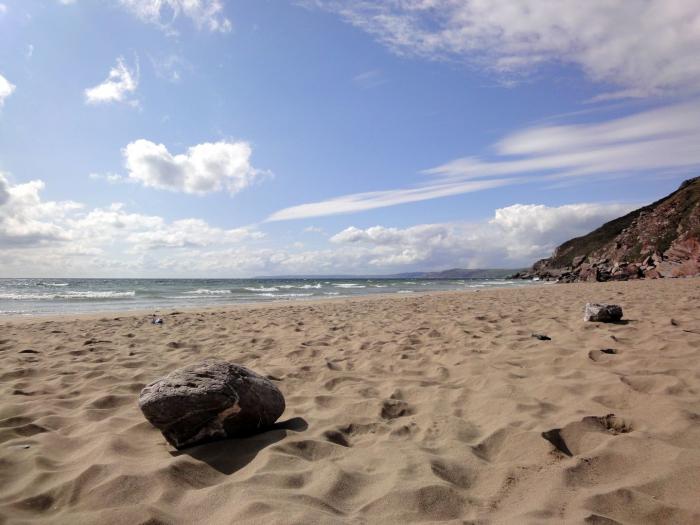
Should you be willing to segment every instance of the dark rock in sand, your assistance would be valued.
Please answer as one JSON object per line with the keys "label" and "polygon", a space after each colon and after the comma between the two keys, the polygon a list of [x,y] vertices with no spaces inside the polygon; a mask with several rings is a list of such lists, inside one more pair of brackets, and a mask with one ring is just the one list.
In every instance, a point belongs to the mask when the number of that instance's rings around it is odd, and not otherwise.
{"label": "dark rock in sand", "polygon": [[532,336],[533,337],[539,340],[543,341],[547,341],[551,340],[551,337],[547,336],[548,335],[533,333]]}
{"label": "dark rock in sand", "polygon": [[585,307],[584,321],[599,322],[615,322],[620,321],[623,315],[622,309],[619,305],[609,304],[605,304],[587,303]]}
{"label": "dark rock in sand", "polygon": [[200,363],[180,368],[144,387],[139,396],[139,405],[146,419],[162,432],[168,442],[179,449],[206,442],[231,437],[242,437],[259,432],[272,425],[284,412],[285,400],[279,389],[269,380],[242,366],[216,359],[207,359]]}

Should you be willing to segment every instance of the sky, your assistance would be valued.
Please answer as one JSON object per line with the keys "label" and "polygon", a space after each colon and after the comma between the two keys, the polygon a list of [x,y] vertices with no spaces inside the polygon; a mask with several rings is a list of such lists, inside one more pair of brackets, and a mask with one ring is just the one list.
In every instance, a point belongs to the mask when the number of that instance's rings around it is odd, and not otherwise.
{"label": "sky", "polygon": [[300,274],[373,274],[463,268],[520,268],[548,255],[560,243],[673,191],[682,181],[700,173],[700,6],[693,0],[521,0],[0,0],[0,277],[240,277]]}

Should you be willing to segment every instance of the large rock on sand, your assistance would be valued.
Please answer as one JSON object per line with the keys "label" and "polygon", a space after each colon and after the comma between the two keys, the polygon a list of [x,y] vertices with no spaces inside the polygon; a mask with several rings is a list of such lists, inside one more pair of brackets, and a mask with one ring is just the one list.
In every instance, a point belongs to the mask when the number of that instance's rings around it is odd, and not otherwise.
{"label": "large rock on sand", "polygon": [[207,359],[200,363],[180,368],[144,387],[139,396],[139,405],[146,419],[162,432],[167,441],[178,449],[209,441],[232,437],[241,437],[258,432],[273,424],[285,410],[284,397],[278,388],[269,380],[242,366],[216,359]]}
{"label": "large rock on sand", "polygon": [[605,304],[587,303],[585,307],[584,321],[599,322],[615,322],[620,321],[623,315],[622,309],[619,305],[609,304]]}

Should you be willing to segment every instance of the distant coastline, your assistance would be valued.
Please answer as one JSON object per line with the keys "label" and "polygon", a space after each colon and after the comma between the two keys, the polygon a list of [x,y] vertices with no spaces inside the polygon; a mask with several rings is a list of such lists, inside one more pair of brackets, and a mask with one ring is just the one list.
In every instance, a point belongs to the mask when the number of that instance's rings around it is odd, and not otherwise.
{"label": "distant coastline", "polygon": [[321,275],[317,274],[299,275],[286,275],[256,276],[255,279],[370,279],[481,279],[505,279],[516,273],[527,270],[522,268],[516,268],[506,269],[502,268],[470,269],[454,268],[440,271],[408,272],[391,274],[364,275],[342,274],[337,274]]}

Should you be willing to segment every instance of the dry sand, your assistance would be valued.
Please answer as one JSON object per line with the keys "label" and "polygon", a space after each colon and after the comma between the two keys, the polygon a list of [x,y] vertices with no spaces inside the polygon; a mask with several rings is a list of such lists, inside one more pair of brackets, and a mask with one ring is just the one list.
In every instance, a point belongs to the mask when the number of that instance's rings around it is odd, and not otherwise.
{"label": "dry sand", "polygon": [[[371,523],[440,522],[465,523],[700,523],[700,279],[618,283],[565,285],[246,307],[165,315],[165,326],[152,326],[144,315],[0,321],[0,523],[208,523]],[[281,427],[249,439],[222,441],[176,453],[142,416],[135,401],[142,385],[175,368],[207,356],[223,357],[277,378],[288,404]],[[614,302],[623,305],[627,324],[583,323],[581,310],[586,301]],[[532,332],[550,335],[551,341],[533,339]]]}

